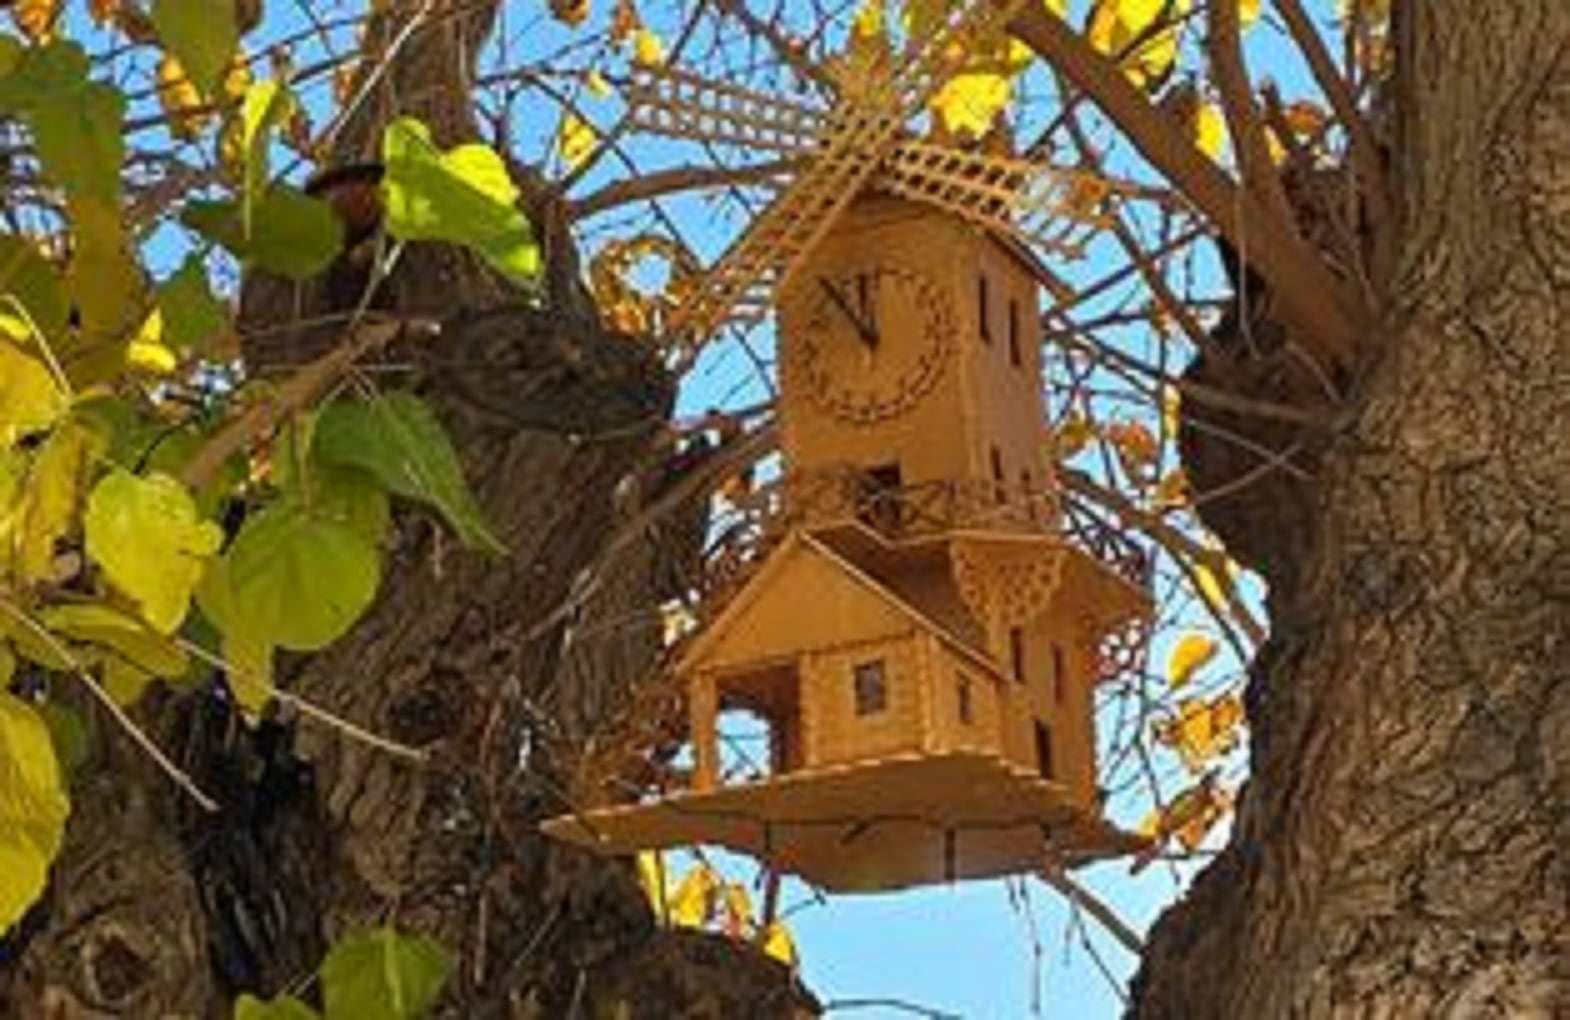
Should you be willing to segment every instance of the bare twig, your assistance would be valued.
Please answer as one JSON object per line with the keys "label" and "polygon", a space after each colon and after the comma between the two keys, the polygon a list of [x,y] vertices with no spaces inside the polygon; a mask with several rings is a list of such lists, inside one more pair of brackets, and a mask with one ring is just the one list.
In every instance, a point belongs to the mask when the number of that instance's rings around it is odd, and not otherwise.
{"label": "bare twig", "polygon": [[1112,936],[1131,953],[1137,956],[1143,954],[1144,940],[1105,903],[1060,868],[1046,867],[1039,871],[1041,879],[1062,895],[1071,903],[1092,917]]}
{"label": "bare twig", "polygon": [[1376,141],[1365,120],[1359,112],[1347,82],[1337,70],[1323,40],[1314,29],[1299,0],[1276,0],[1276,4],[1319,86],[1348,136],[1353,167],[1362,184],[1360,191],[1372,221],[1378,224],[1384,217],[1389,207],[1382,161]]}
{"label": "bare twig", "polygon": [[1285,232],[1254,196],[1231,180],[1130,83],[1123,73],[1044,5],[1028,5],[1011,21],[1011,31],[1099,104],[1149,162],[1165,175],[1238,249],[1251,253],[1253,264],[1270,285],[1286,317],[1323,362],[1347,364],[1352,360],[1368,314],[1353,292],[1330,273],[1316,252],[1293,233]]}
{"label": "bare twig", "polygon": [[138,727],[63,642],[30,615],[7,599],[0,599],[0,609],[36,636],[66,663],[71,673],[81,680],[93,696],[132,739],[177,786],[186,793],[204,810],[214,812],[218,810],[218,803],[202,791],[186,772],[180,769],[150,737]]}

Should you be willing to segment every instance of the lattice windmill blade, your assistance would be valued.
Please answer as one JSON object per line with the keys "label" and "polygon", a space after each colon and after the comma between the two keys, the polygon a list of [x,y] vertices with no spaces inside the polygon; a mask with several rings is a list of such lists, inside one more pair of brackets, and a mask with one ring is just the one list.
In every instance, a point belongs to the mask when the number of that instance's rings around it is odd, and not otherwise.
{"label": "lattice windmill blade", "polygon": [[823,109],[707,78],[669,65],[635,67],[626,93],[629,125],[653,134],[715,144],[725,144],[784,155],[808,155],[816,150],[827,123],[827,113]]}
{"label": "lattice windmill blade", "polygon": [[770,293],[785,287],[800,264],[855,197],[876,174],[887,155],[897,146],[902,128],[942,85],[942,66],[955,39],[1004,24],[1023,1],[974,0],[951,13],[939,30],[931,34],[893,80],[864,82],[862,88],[842,97],[818,142],[817,154],[791,187],[765,210],[709,272],[696,298],[676,311],[669,326],[670,335],[701,343],[729,318],[738,304],[767,303]]}
{"label": "lattice windmill blade", "polygon": [[1107,225],[1108,213],[1085,209],[1075,201],[1074,190],[1083,174],[1027,161],[922,142],[906,141],[897,146],[885,161],[878,183],[891,193],[941,208],[982,226],[1017,236],[1037,246],[1078,254],[1076,246],[1064,240],[1063,224],[1076,224],[1093,230]]}

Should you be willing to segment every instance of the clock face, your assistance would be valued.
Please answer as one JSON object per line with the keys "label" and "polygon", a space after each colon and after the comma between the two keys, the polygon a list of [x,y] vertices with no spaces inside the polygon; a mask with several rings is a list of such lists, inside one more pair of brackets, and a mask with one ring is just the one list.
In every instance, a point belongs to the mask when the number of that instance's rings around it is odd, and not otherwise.
{"label": "clock face", "polygon": [[884,262],[831,273],[813,274],[805,283],[799,329],[785,341],[796,360],[805,389],[822,409],[849,423],[868,424],[904,414],[938,383],[950,358],[955,318],[946,293],[931,279],[906,267]]}

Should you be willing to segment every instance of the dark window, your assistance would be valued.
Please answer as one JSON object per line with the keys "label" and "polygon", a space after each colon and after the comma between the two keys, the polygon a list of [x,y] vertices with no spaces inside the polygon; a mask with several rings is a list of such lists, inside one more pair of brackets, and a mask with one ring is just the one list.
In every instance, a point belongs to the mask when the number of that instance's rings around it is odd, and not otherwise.
{"label": "dark window", "polygon": [[994,486],[995,501],[1000,504],[1006,501],[1006,486],[1001,451],[993,445],[990,449],[990,463]]}
{"label": "dark window", "polygon": [[861,497],[856,516],[864,523],[880,531],[893,532],[899,530],[900,518],[900,491],[902,487],[902,472],[897,462],[869,468],[861,474]]}
{"label": "dark window", "polygon": [[980,333],[983,341],[991,343],[992,335],[990,316],[990,304],[989,281],[984,273],[979,277],[978,290],[978,312]]}
{"label": "dark window", "polygon": [[1018,626],[1009,630],[1009,644],[1011,672],[1014,679],[1021,682],[1025,681],[1025,643],[1023,631]]}
{"label": "dark window", "polygon": [[973,709],[972,688],[971,681],[962,674],[957,677],[957,695],[958,717],[961,722],[967,725],[973,723]]}
{"label": "dark window", "polygon": [[1021,366],[1022,362],[1019,328],[1019,309],[1017,301],[1011,299],[1008,306],[1007,336],[1009,357],[1012,365],[1016,367]]}
{"label": "dark window", "polygon": [[1058,704],[1062,704],[1065,699],[1066,665],[1063,650],[1058,644],[1054,643],[1051,648],[1053,675],[1054,698]]}
{"label": "dark window", "polygon": [[1051,733],[1049,727],[1044,723],[1038,720],[1035,725],[1036,747],[1039,771],[1044,778],[1051,778],[1054,773],[1053,751]]}
{"label": "dark window", "polygon": [[865,716],[879,713],[885,710],[887,703],[887,690],[884,664],[882,660],[874,660],[869,662],[858,664],[853,669],[856,715]]}

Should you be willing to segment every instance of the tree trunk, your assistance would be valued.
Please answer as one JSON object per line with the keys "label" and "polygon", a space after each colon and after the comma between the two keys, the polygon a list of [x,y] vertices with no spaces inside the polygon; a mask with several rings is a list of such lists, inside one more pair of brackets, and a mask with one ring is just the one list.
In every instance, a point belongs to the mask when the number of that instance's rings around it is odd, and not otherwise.
{"label": "tree trunk", "polygon": [[[560,790],[577,751],[650,666],[658,646],[657,602],[670,551],[653,532],[627,534],[642,475],[661,456],[674,387],[652,354],[632,339],[606,333],[581,287],[562,205],[543,184],[525,178],[526,204],[550,259],[543,299],[533,304],[467,253],[442,245],[408,245],[376,306],[441,321],[441,335],[389,349],[369,377],[379,386],[417,390],[441,416],[507,554],[496,558],[461,550],[422,513],[399,514],[377,604],[351,634],[322,654],[279,661],[279,685],[364,728],[430,754],[420,768],[336,732],[289,720],[249,732],[204,692],[179,713],[183,764],[225,804],[215,817],[177,810],[173,791],[112,735],[113,755],[77,786],[68,843],[57,869],[52,911],[10,977],[19,1016],[226,1016],[238,991],[267,995],[305,987],[326,943],[354,927],[387,923],[437,937],[459,963],[438,1012],[447,1017],[797,1017],[815,1006],[784,967],[734,939],[660,930],[628,866],[549,843],[536,832],[539,820],[570,809]],[[473,58],[496,18],[497,2],[392,0],[368,27],[368,56],[390,55],[389,70],[358,98],[337,139],[344,162],[373,157],[382,124],[398,113],[422,117],[441,146],[475,139],[470,103]],[[327,278],[300,286],[253,276],[241,300],[247,368],[258,377],[286,373],[340,340],[341,326],[289,328],[288,323],[348,311]]]}
{"label": "tree trunk", "polygon": [[1570,1010],[1570,626],[1570,301],[1570,8],[1560,0],[1410,0],[1397,6],[1394,173],[1400,210],[1380,332],[1366,343],[1380,352],[1357,382],[1345,426],[1322,457],[1313,543],[1271,598],[1274,635],[1254,665],[1249,693],[1253,769],[1229,846],[1154,929],[1131,1011],[1146,1017],[1561,1016]]}

